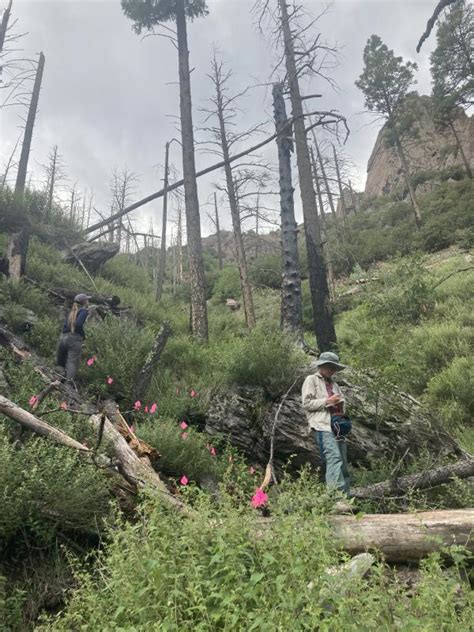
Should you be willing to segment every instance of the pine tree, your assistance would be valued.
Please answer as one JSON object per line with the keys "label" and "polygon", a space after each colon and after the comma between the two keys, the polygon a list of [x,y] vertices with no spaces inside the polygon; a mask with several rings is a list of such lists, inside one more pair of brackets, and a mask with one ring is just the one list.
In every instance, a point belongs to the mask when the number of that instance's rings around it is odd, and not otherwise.
{"label": "pine tree", "polygon": [[187,18],[192,19],[208,14],[205,0],[122,0],[122,8],[126,16],[135,22],[133,28],[138,34],[145,30],[153,31],[155,27],[170,21],[175,23],[177,40],[179,75],[181,132],[185,202],[190,273],[191,317],[191,328],[194,336],[207,342],[208,337],[208,324],[206,298],[206,285],[202,252],[200,213],[196,175],[189,61],[189,54],[187,38]]}
{"label": "pine tree", "polygon": [[402,135],[406,128],[401,117],[401,107],[410,87],[414,82],[414,73],[417,69],[417,65],[413,62],[408,61],[404,63],[403,58],[395,56],[394,52],[387,47],[378,35],[372,35],[365,47],[363,56],[364,62],[364,70],[355,84],[365,95],[365,105],[369,111],[382,115],[386,120],[386,137],[395,147],[399,157],[404,177],[410,196],[417,226],[421,226],[421,212],[411,180],[410,171],[402,143]]}

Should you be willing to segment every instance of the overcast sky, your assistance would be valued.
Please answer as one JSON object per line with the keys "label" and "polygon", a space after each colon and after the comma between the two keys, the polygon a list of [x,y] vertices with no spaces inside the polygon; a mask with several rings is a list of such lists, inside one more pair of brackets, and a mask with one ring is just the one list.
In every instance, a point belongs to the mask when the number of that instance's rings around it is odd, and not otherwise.
{"label": "overcast sky", "polygon": [[[177,134],[173,117],[178,113],[177,54],[169,40],[159,37],[140,38],[132,30],[132,24],[122,13],[119,0],[13,0],[13,15],[18,21],[18,30],[29,33],[21,42],[25,53],[32,57],[42,50],[46,58],[44,77],[33,141],[29,169],[33,182],[39,184],[45,178],[40,165],[46,162],[49,149],[57,143],[71,183],[77,182],[80,188],[93,189],[97,208],[106,213],[110,205],[110,179],[112,170],[127,167],[140,177],[134,200],[161,188],[164,143]],[[353,182],[360,191],[364,187],[367,162],[380,124],[371,124],[372,116],[363,113],[363,97],[354,84],[362,69],[362,52],[367,39],[376,32],[394,52],[419,63],[417,90],[421,93],[430,93],[429,55],[435,41],[433,34],[418,56],[415,46],[435,5],[435,0],[335,0],[315,27],[329,44],[337,44],[340,49],[339,66],[331,73],[338,86],[337,91],[315,77],[304,89],[325,94],[316,104],[323,109],[335,108],[348,118],[351,133],[343,151],[354,163]],[[233,72],[236,91],[248,85],[268,84],[278,56],[270,31],[260,33],[251,10],[255,0],[208,0],[209,15],[189,25],[189,34],[194,122],[196,128],[203,116],[200,112],[211,92],[211,84],[207,76],[214,43]],[[245,125],[267,120],[271,132],[271,89],[263,85],[252,89],[241,103],[240,124]],[[4,166],[20,132],[19,108],[0,109],[0,172]],[[199,181],[199,192],[202,209],[203,235],[213,232],[206,214],[214,182],[223,176],[220,172]],[[147,227],[151,217],[158,228],[162,202],[158,200],[133,213],[136,226]],[[325,4],[312,0],[301,0],[309,15],[319,15]],[[197,167],[201,168],[215,161],[212,156],[197,153]],[[181,170],[179,145],[173,144],[172,162]],[[265,158],[274,162],[277,148],[272,144],[265,149]],[[223,228],[230,228],[230,220],[223,205]],[[8,3],[0,0],[0,9]]]}

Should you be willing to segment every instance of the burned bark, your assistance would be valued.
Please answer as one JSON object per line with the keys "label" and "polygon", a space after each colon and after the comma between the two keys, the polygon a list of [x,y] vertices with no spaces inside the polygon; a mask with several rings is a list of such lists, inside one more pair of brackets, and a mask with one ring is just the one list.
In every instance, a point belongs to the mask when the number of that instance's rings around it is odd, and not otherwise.
{"label": "burned bark", "polygon": [[295,220],[291,160],[291,153],[293,149],[291,130],[287,128],[288,122],[283,94],[283,86],[280,82],[273,85],[273,99],[275,126],[277,132],[287,131],[285,135],[280,133],[277,137],[279,168],[281,227],[282,270],[281,305],[281,325],[282,329],[294,335],[300,342],[303,337],[301,283],[297,236],[297,225]]}

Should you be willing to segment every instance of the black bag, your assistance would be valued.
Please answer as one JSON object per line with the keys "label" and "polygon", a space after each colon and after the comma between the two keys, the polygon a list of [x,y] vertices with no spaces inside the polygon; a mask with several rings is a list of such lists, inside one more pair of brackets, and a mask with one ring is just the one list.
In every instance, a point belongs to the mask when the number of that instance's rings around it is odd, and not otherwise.
{"label": "black bag", "polygon": [[351,432],[352,428],[352,423],[349,417],[339,414],[331,414],[331,427],[332,431],[335,436],[336,440],[343,440],[345,436]]}

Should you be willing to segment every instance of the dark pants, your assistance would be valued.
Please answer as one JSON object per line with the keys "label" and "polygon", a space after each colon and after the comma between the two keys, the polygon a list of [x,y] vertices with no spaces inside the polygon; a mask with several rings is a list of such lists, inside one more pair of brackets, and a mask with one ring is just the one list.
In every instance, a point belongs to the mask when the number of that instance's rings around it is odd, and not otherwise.
{"label": "dark pants", "polygon": [[83,339],[79,334],[71,333],[61,334],[57,347],[56,358],[57,365],[66,369],[66,378],[73,380],[75,379],[79,366],[81,358]]}
{"label": "dark pants", "polygon": [[315,438],[319,448],[321,459],[325,460],[326,468],[326,483],[328,487],[340,490],[349,495],[350,487],[350,478],[348,469],[347,452],[347,446],[344,438],[337,440],[332,432],[327,432],[315,431]]}

